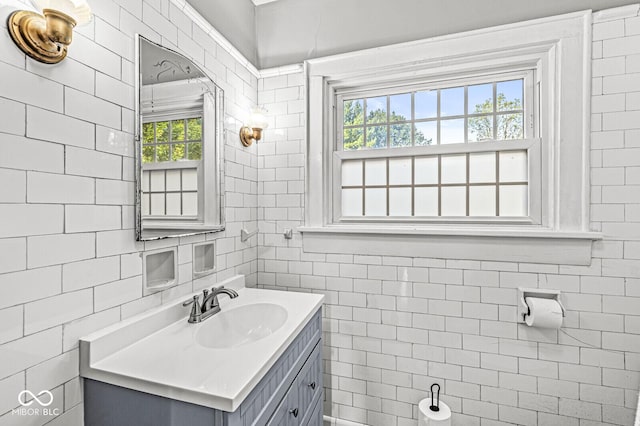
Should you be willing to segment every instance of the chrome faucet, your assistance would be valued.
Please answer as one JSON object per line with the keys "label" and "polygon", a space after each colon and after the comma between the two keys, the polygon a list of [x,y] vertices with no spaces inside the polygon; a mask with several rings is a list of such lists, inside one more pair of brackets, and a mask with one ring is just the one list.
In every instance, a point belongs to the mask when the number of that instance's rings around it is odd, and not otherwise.
{"label": "chrome faucet", "polygon": [[226,294],[232,299],[239,296],[236,290],[224,288],[224,286],[219,287],[213,287],[210,293],[208,289],[203,290],[203,300],[201,305],[199,301],[199,295],[193,296],[193,299],[185,301],[182,306],[193,305],[191,311],[188,321],[190,323],[199,323],[221,311],[219,304],[218,297],[219,294]]}

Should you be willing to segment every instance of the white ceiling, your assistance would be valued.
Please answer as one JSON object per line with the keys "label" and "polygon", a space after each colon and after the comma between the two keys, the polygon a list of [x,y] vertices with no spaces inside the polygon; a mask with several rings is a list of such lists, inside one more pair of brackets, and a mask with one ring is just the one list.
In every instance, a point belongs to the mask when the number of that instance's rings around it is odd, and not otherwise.
{"label": "white ceiling", "polygon": [[[599,10],[626,5],[637,4],[638,0],[540,0],[531,2],[507,0],[455,0],[449,1],[435,0],[206,0],[187,0],[198,12],[257,68],[268,68],[291,64],[298,64],[308,59],[432,37],[490,27],[588,9]],[[362,20],[362,9],[372,11]]]}

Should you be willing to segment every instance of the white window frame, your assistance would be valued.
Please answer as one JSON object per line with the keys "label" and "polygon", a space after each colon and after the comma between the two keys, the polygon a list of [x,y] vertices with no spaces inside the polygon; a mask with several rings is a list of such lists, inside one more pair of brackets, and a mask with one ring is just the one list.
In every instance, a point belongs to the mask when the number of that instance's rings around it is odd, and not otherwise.
{"label": "white window frame", "polygon": [[[591,243],[602,235],[589,231],[589,178],[591,51],[591,11],[585,11],[525,22],[312,60],[305,62],[308,127],[305,226],[301,227],[304,249],[308,251],[442,257],[448,258],[576,264],[588,264],[591,260]],[[360,220],[356,223],[336,219],[334,196],[336,188],[335,161],[335,136],[339,126],[337,118],[337,93],[362,86],[367,88],[405,86],[412,82],[447,80],[467,75],[516,70],[535,69],[535,90],[540,101],[535,107],[540,127],[531,143],[540,147],[529,152],[539,152],[540,193],[532,196],[539,199],[539,217],[528,223],[465,223],[446,221],[399,223]],[[349,236],[336,244],[341,235]]]}
{"label": "white window frame", "polygon": [[[417,84],[384,89],[350,89],[346,91],[336,91],[336,129],[331,176],[333,187],[332,208],[333,214],[329,221],[333,223],[403,223],[420,224],[438,223],[541,224],[541,146],[540,139],[536,137],[538,132],[535,109],[538,99],[534,92],[535,82],[535,71],[530,69],[524,69],[505,72],[463,76],[450,80],[439,80]],[[394,158],[487,152],[500,152],[513,150],[527,151],[528,161],[529,214],[527,217],[469,216],[405,217],[390,216],[386,217],[369,217],[365,216],[349,217],[342,216],[341,195],[341,168],[343,160],[356,159]],[[343,105],[346,100],[389,95],[412,91],[440,89],[515,79],[523,79],[525,96],[523,101],[524,121],[524,138],[516,140],[479,142],[390,148],[384,149],[368,149],[345,151],[339,142],[343,129]]]}
{"label": "white window frame", "polygon": [[[142,164],[142,167],[149,170],[185,168],[191,168],[197,162],[198,184],[198,217],[147,217],[142,219],[144,228],[156,230],[167,229],[182,229],[187,225],[194,230],[200,229],[207,230],[218,228],[224,228],[220,225],[222,207],[218,205],[220,199],[217,164],[218,149],[217,144],[222,130],[217,128],[220,119],[216,103],[221,102],[221,96],[218,92],[190,93],[189,89],[199,85],[187,84],[183,81],[160,83],[145,86],[144,90],[162,93],[151,101],[141,103],[141,109],[144,123],[189,118],[197,116],[202,116],[202,159],[189,161],[153,163]],[[208,83],[207,79],[202,79],[202,83]]]}

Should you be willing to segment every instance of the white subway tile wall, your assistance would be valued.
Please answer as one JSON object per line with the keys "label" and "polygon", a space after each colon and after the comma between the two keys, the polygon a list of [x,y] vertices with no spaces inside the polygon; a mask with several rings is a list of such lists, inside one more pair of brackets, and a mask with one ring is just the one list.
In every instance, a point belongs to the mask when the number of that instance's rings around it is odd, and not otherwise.
{"label": "white subway tile wall", "polygon": [[[270,125],[258,147],[258,217],[259,225],[258,284],[265,287],[326,294],[324,337],[325,416],[373,426],[417,426],[417,402],[428,395],[429,385],[438,381],[443,387],[443,399],[453,408],[453,425],[632,425],[640,383],[640,247],[640,136],[640,19],[637,8],[629,7],[630,15],[594,22],[591,172],[591,229],[604,232],[605,239],[594,244],[592,264],[586,267],[353,255],[303,253],[300,233],[285,241],[282,231],[304,224],[305,129],[303,73],[280,75],[258,80],[258,102],[271,112]],[[553,330],[532,329],[516,324],[516,288],[520,286],[562,290],[568,311],[563,328],[569,335]]]}
{"label": "white subway tile wall", "polygon": [[[71,426],[83,424],[82,394],[78,372],[78,338],[86,334],[237,273],[246,274],[250,286],[257,283],[257,239],[240,242],[240,228],[256,229],[257,217],[258,158],[256,145],[248,149],[241,146],[236,135],[251,105],[257,103],[257,78],[169,0],[103,0],[90,2],[95,15],[90,25],[76,29],[67,60],[53,67],[27,59],[10,40],[6,26],[7,15],[16,8],[32,8],[28,1],[12,0],[0,6],[0,170],[0,346],[0,424],[45,424]],[[133,131],[134,33],[182,50],[209,73],[225,91],[226,118],[225,183],[227,231],[220,233],[155,242],[139,243],[134,241],[134,152]],[[173,289],[143,297],[141,252],[169,246],[179,246],[179,285]],[[26,388],[35,393],[49,389],[55,397],[50,409],[58,408],[61,415],[31,419],[10,414],[18,405],[18,393]],[[217,240],[217,273],[192,281],[192,244],[207,240]]]}

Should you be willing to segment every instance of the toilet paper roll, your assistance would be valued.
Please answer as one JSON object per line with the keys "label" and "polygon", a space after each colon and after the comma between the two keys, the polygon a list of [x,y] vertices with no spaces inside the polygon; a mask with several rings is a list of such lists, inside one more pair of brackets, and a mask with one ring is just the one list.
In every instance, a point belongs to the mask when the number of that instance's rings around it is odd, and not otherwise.
{"label": "toilet paper roll", "polygon": [[444,402],[440,401],[439,405],[440,411],[430,411],[431,399],[429,398],[425,398],[419,402],[419,426],[451,426],[451,410]]}
{"label": "toilet paper roll", "polygon": [[560,329],[563,319],[562,308],[558,302],[553,299],[549,299],[530,297],[526,297],[525,301],[529,308],[530,314],[525,317],[525,323],[529,326],[534,327]]}

